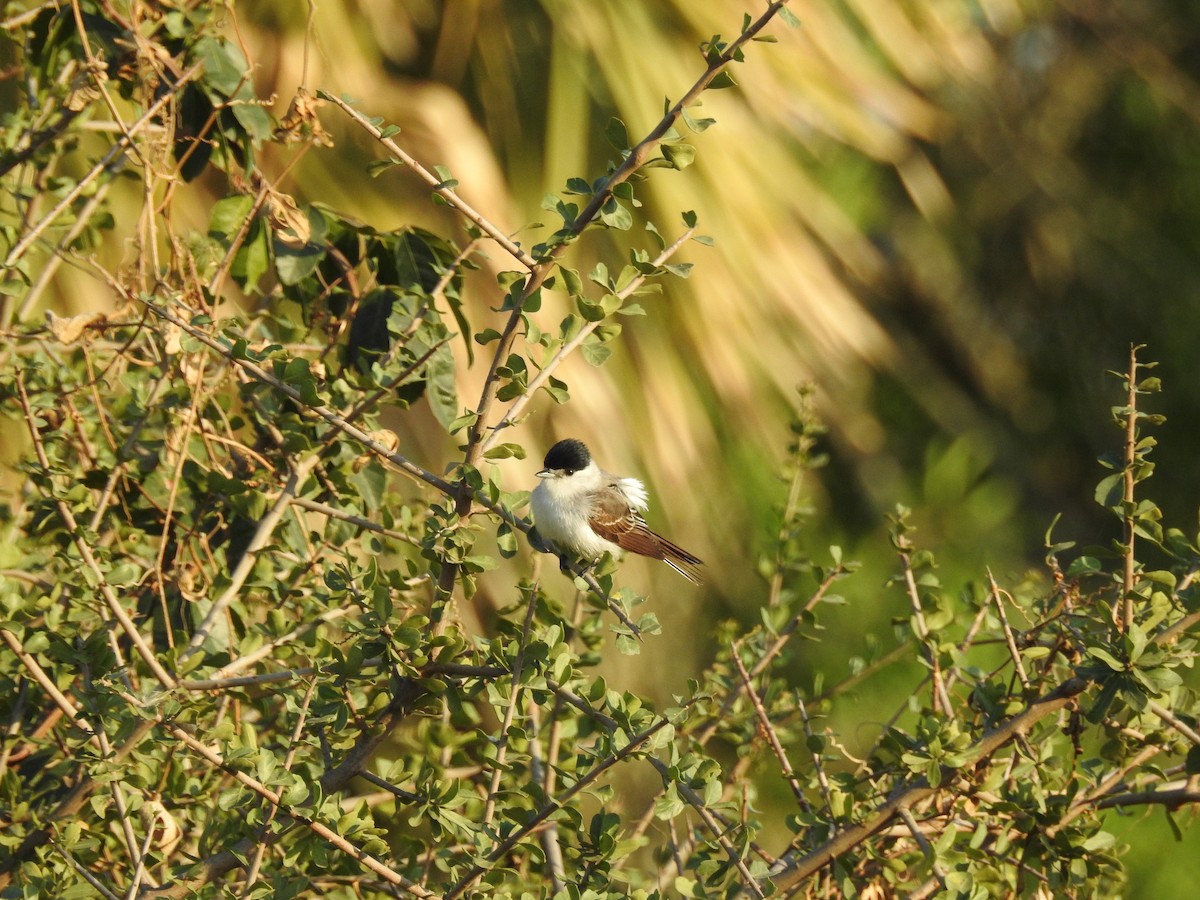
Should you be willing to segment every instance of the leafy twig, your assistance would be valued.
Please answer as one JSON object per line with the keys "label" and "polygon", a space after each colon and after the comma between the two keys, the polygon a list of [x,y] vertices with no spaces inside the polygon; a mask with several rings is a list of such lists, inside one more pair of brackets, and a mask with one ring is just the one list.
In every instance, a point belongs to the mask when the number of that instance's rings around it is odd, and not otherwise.
{"label": "leafy twig", "polygon": [[[784,860],[771,872],[777,889],[789,890],[806,880],[834,859],[851,850],[885,827],[904,808],[909,808],[937,792],[925,778],[919,778],[893,792],[887,801],[879,806],[864,821],[843,831],[799,860]],[[1088,687],[1089,681],[1079,678],[1072,678],[1044,696],[1034,701],[1024,710],[984,736],[964,754],[964,768],[968,768],[986,760],[1017,735],[1027,734],[1037,723],[1067,706]],[[945,769],[947,779],[953,778],[953,770]]]}
{"label": "leafy twig", "polygon": [[372,120],[360,112],[346,100],[324,91],[318,91],[318,96],[342,109],[346,114],[380,143],[391,154],[425,181],[434,192],[496,242],[524,267],[531,270],[538,265],[532,257],[486,217],[477,211],[458,194],[446,180],[431,172],[394,141]]}
{"label": "leafy twig", "polygon": [[1007,646],[1016,671],[1023,687],[1027,692],[1031,687],[1031,683],[1024,669],[1023,663],[1011,628],[1008,621],[1007,615],[998,585],[989,569],[987,573],[990,595],[999,617]]}
{"label": "leafy twig", "polygon": [[[84,563],[94,574],[98,591],[122,630],[155,677],[166,689],[175,688],[175,678],[160,664],[153,651],[121,604],[78,524],[69,505],[62,498],[55,497],[53,501],[57,511]],[[16,382],[19,399],[39,464],[49,478],[52,471],[29,401],[24,382],[23,374],[19,373]]]}
{"label": "leafy twig", "polygon": [[[157,116],[184,86],[201,71],[203,65],[198,63],[187,70],[165,90],[140,118],[130,125],[126,134],[122,135],[110,149],[88,172],[84,174],[71,190],[67,191],[56,205],[13,246],[3,264],[3,268],[12,268],[46,228],[62,214],[88,186],[94,180],[122,153],[130,146],[133,136]],[[9,323],[7,315],[1,327],[7,327]]]}

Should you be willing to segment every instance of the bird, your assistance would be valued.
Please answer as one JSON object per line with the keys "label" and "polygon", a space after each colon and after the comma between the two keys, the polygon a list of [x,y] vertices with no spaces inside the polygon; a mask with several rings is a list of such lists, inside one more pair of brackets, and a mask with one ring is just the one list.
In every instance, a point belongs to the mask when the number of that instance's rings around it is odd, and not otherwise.
{"label": "bird", "polygon": [[532,492],[531,507],[537,531],[562,551],[570,551],[589,561],[597,561],[606,551],[617,557],[626,551],[663,561],[693,584],[702,584],[702,560],[651,530],[642,516],[648,505],[648,494],[642,482],[634,478],[615,475],[598,468],[584,442],[574,439],[564,439],[551,446],[537,475],[541,480]]}

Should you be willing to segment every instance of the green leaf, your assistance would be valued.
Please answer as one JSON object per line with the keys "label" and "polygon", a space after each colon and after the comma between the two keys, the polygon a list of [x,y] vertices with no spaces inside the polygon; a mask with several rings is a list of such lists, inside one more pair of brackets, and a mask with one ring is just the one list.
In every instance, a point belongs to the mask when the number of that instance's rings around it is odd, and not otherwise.
{"label": "green leaf", "polygon": [[730,74],[726,71],[720,71],[709,84],[708,89],[713,90],[717,90],[724,89],[736,86],[736,82]]}
{"label": "green leaf", "polygon": [[1091,556],[1081,556],[1072,561],[1066,573],[1069,577],[1077,577],[1081,575],[1092,574],[1096,574],[1102,572],[1103,568],[1099,559]]}
{"label": "green leaf", "polygon": [[310,208],[308,214],[312,236],[310,240],[298,246],[290,241],[281,240],[278,234],[275,235],[274,246],[275,269],[281,283],[290,286],[298,284],[310,276],[326,257],[326,249],[321,242],[324,236],[324,219],[318,210]]}
{"label": "green leaf", "polygon": [[622,152],[628,151],[630,147],[630,142],[627,129],[623,121],[618,118],[614,117],[609,119],[604,131],[605,136],[611,146],[615,149]]}
{"label": "green leaf", "polygon": [[203,63],[202,81],[231,99],[241,86],[247,82],[249,67],[245,58],[237,47],[221,38],[207,36],[201,38],[192,48],[191,54],[194,59]]}
{"label": "green leaf", "polygon": [[350,480],[357,486],[359,496],[369,510],[376,510],[382,506],[386,490],[388,479],[386,470],[377,462],[373,461],[358,472],[351,476]]}
{"label": "green leaf", "polygon": [[557,404],[565,404],[569,399],[569,392],[566,383],[559,380],[551,376],[543,388],[552,398]]}
{"label": "green leaf", "polygon": [[1123,672],[1127,670],[1127,664],[1105,649],[1100,647],[1092,647],[1088,649],[1088,655],[1098,659],[1115,672]]}
{"label": "green leaf", "polygon": [[593,269],[588,275],[589,280],[607,290],[610,289],[609,276],[607,266],[602,262],[597,262]]}
{"label": "green leaf", "polygon": [[366,167],[366,171],[369,177],[375,178],[392,169],[403,164],[397,160],[388,158],[390,159],[374,160],[368,163]]}
{"label": "green leaf", "polygon": [[1112,509],[1119,508],[1122,500],[1124,488],[1124,472],[1115,472],[1101,480],[1095,490],[1095,501],[1101,506]]}
{"label": "green leaf", "polygon": [[570,296],[577,297],[583,294],[583,282],[576,270],[560,265],[559,271],[563,278],[565,288]]}
{"label": "green leaf", "polygon": [[254,198],[248,195],[236,195],[217,201],[213,206],[209,221],[208,232],[211,236],[221,238],[230,238],[237,234],[243,227],[254,206]]}
{"label": "green leaf", "polygon": [[693,163],[696,155],[696,149],[689,144],[679,144],[669,145],[663,144],[662,150],[664,157],[670,162],[672,167],[677,170],[685,169]]}
{"label": "green leaf", "polygon": [[1195,775],[1200,774],[1200,745],[1193,744],[1189,748],[1185,760],[1185,767],[1187,775]]}
{"label": "green leaf", "polygon": [[248,235],[235,259],[231,272],[247,292],[256,291],[260,280],[270,267],[271,251],[270,230],[262,218],[256,218],[252,224]]}
{"label": "green leaf", "polygon": [[692,116],[689,110],[685,109],[682,113],[683,120],[689,129],[695,133],[702,133],[717,122],[715,118],[697,118]]}
{"label": "green leaf", "polygon": [[604,224],[618,230],[629,230],[633,224],[632,214],[614,198],[610,197],[601,210],[599,217]]}
{"label": "green leaf", "polygon": [[491,460],[508,458],[523,459],[526,457],[526,451],[522,446],[516,443],[501,443],[488,450],[484,455],[485,458]]}
{"label": "green leaf", "polygon": [[426,364],[424,373],[427,384],[426,397],[432,412],[439,423],[450,432],[451,427],[458,419],[458,405],[454,356],[448,344],[442,344],[432,355]]}
{"label": "green leaf", "polygon": [[587,363],[593,366],[598,367],[602,365],[609,359],[612,354],[611,348],[604,344],[590,341],[586,341],[580,348],[583,357]]}

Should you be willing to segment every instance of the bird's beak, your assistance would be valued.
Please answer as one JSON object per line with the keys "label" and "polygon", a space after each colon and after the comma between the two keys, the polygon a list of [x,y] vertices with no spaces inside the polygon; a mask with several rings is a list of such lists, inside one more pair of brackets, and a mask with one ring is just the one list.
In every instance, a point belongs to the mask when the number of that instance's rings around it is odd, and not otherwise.
{"label": "bird's beak", "polygon": [[557,474],[556,471],[548,468],[536,472],[536,477],[541,478],[549,478],[553,477]]}

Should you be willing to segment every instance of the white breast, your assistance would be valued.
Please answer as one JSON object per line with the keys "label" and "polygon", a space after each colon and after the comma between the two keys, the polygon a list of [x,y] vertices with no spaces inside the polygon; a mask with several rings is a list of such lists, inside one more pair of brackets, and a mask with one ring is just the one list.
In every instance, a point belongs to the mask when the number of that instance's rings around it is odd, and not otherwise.
{"label": "white breast", "polygon": [[595,560],[607,552],[619,554],[621,548],[595,534],[588,522],[590,507],[588,496],[601,482],[599,469],[594,478],[584,470],[566,478],[546,478],[537,485],[531,495],[531,509],[538,532],[563,550],[571,551],[586,559]]}

